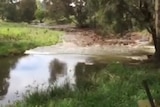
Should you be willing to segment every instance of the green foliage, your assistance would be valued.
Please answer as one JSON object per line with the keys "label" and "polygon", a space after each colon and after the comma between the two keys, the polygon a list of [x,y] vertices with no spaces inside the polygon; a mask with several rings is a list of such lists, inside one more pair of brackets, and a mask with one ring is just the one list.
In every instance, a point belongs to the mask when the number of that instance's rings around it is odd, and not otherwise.
{"label": "green foliage", "polygon": [[16,107],[22,106],[25,107],[29,107],[27,106],[34,107],[36,106],[41,107],[137,107],[137,101],[143,99],[147,99],[147,96],[144,89],[142,85],[142,80],[147,80],[149,84],[151,92],[154,98],[159,100],[159,95],[160,97],[159,91],[160,85],[159,87],[160,76],[159,78],[160,73],[159,69],[156,69],[150,65],[131,66],[120,64],[110,64],[106,66],[108,67],[102,67],[102,68],[95,65],[94,65],[93,69],[91,66],[86,67],[86,72],[77,72],[79,77],[79,79],[77,76],[77,86],[78,88],[73,91],[72,91],[67,88],[61,89],[57,88],[53,89],[50,91],[41,91],[30,94],[26,97],[24,101],[16,103]]}
{"label": "green foliage", "polygon": [[19,11],[17,9],[15,4],[5,4],[5,6],[4,17],[8,20],[13,21],[17,22],[15,21],[20,21]]}
{"label": "green foliage", "polygon": [[42,24],[44,17],[45,19],[46,11],[39,9],[37,9],[35,13],[36,20],[37,18],[40,22],[40,24],[41,22]]}
{"label": "green foliage", "polygon": [[[90,26],[93,27],[100,29],[100,31],[102,34],[111,33],[119,33],[123,32],[127,30],[131,27],[131,20],[129,16],[123,6],[123,0],[118,1],[116,0],[109,0],[105,1],[101,0],[97,2],[93,0],[94,1],[90,0],[89,2],[88,0],[88,9],[91,23],[95,23],[94,24]],[[91,9],[95,8],[94,9],[94,10]]]}
{"label": "green foliage", "polygon": [[65,18],[65,19],[69,20],[69,16],[71,15],[73,10],[72,9],[69,5],[71,2],[71,0],[51,0],[49,1],[53,4],[47,4],[48,16],[53,19],[57,22],[58,22],[63,19]]}
{"label": "green foliage", "polygon": [[[24,21],[29,22],[35,18],[34,14],[41,22],[43,18],[48,16],[54,20],[58,23],[63,23],[70,22],[71,20],[76,22],[76,24],[80,27],[85,27],[85,26],[94,28],[101,32],[102,34],[111,33],[122,33],[126,31],[136,30],[148,28],[146,29],[151,33],[155,31],[153,31],[154,27],[154,1],[152,0],[137,0],[139,1],[132,0],[128,1],[128,0],[96,0],[44,0],[42,5],[39,1],[36,7],[36,0],[23,0],[17,3],[8,3],[5,7],[4,2],[0,3],[0,11],[1,17],[3,17],[5,13],[6,18],[11,20],[14,21]],[[74,3],[75,6],[70,6],[71,3]],[[74,20],[71,19],[70,16],[74,16]],[[47,14],[45,16],[44,14],[44,10],[45,10]],[[38,5],[38,9],[36,11],[36,9]],[[4,7],[6,8],[4,12]]]}
{"label": "green foliage", "polygon": [[88,13],[87,8],[85,4],[86,0],[74,0],[75,7],[73,7],[74,11],[74,15],[77,22],[77,24],[79,27],[83,27],[87,26],[87,17]]}
{"label": "green foliage", "polygon": [[63,35],[62,34],[61,32],[48,30],[49,29],[44,29],[36,28],[23,24],[9,23],[1,22],[0,25],[0,56],[5,56],[17,54],[22,54],[25,50],[39,46],[50,45],[57,44],[55,43],[59,42],[59,36]]}
{"label": "green foliage", "polygon": [[1,2],[0,5],[0,17],[3,21],[4,17],[5,7],[5,5],[4,1],[0,1]]}
{"label": "green foliage", "polygon": [[19,5],[21,18],[23,21],[29,22],[35,18],[34,15],[35,12],[37,7],[36,6],[36,0],[24,0],[20,1],[20,7]]}
{"label": "green foliage", "polygon": [[15,2],[12,1],[12,0],[10,1],[5,1],[1,3],[0,4],[1,8],[0,6],[0,16],[3,18],[1,19],[5,19],[16,22],[18,21],[22,21],[29,22],[35,18],[34,15],[36,8],[36,0],[23,0]]}
{"label": "green foliage", "polygon": [[[80,21],[81,21],[88,24],[90,27],[98,29],[102,34],[111,33],[122,33],[126,31],[142,29],[146,29],[146,27],[148,31],[153,23],[153,19],[152,15],[154,14],[154,4],[152,0],[147,1],[139,0],[137,1],[133,0],[129,1],[125,0],[101,0],[97,1],[93,0],[88,0],[84,2],[86,2],[86,5],[82,6],[80,6],[81,8],[79,9],[79,6],[75,7],[76,10],[76,8],[80,10],[82,11],[79,11],[85,14],[85,16],[77,15],[76,20],[81,23]],[[77,14],[79,13],[77,12],[76,12]]]}

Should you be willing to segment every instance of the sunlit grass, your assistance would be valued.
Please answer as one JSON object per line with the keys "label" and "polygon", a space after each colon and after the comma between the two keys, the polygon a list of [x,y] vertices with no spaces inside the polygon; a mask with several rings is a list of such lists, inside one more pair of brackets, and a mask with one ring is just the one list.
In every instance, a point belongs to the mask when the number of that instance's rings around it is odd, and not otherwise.
{"label": "sunlit grass", "polygon": [[22,53],[27,49],[33,48],[39,46],[48,45],[52,45],[58,43],[60,41],[59,39],[63,32],[49,30],[49,29],[36,28],[23,23],[17,24],[19,23],[14,23],[0,22],[0,56],[6,56],[16,54],[20,54]]}
{"label": "sunlit grass", "polygon": [[50,91],[41,92],[37,92],[33,93],[26,97],[24,101],[23,102],[19,102],[14,106],[17,107],[70,107],[137,107],[137,101],[143,99],[147,99],[147,96],[143,87],[142,82],[143,80],[147,80],[152,94],[154,99],[160,100],[160,75],[160,70],[153,67],[149,65],[133,66],[128,66],[121,64],[110,64],[100,69],[95,67],[91,68],[91,67],[86,68],[86,72],[85,73],[81,72],[78,72],[79,77],[77,79],[77,88],[73,91],[72,91],[67,88],[63,89],[59,89],[57,88]]}

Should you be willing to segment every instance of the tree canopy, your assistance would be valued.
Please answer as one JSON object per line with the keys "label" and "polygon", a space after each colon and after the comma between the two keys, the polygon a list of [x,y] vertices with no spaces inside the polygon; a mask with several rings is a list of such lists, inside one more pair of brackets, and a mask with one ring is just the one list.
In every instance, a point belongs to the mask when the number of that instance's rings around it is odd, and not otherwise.
{"label": "tree canopy", "polygon": [[0,15],[2,19],[4,19],[17,22],[20,21],[30,22],[30,21],[34,19],[34,14],[36,10],[36,0],[23,0],[19,1],[11,0],[2,0],[2,2],[0,4],[1,5],[0,8]]}

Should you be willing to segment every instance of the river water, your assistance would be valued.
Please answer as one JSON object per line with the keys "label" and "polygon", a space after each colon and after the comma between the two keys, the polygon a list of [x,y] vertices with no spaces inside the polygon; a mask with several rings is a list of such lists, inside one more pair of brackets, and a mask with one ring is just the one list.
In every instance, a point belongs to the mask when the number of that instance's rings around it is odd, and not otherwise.
{"label": "river water", "polygon": [[20,100],[22,99],[24,94],[29,90],[33,90],[37,88],[46,89],[50,84],[54,85],[58,87],[62,87],[66,84],[68,84],[71,90],[74,90],[77,84],[78,79],[76,78],[81,78],[82,75],[80,75],[76,72],[86,72],[86,74],[88,70],[87,66],[90,69],[94,69],[98,67],[98,71],[101,67],[105,66],[106,66],[106,62],[114,62],[120,60],[126,61],[130,61],[130,59],[118,57],[113,57],[107,56],[109,57],[99,56],[75,55],[73,54],[71,55],[60,54],[62,55],[28,55],[17,57],[0,58],[0,105],[11,103],[15,101]]}

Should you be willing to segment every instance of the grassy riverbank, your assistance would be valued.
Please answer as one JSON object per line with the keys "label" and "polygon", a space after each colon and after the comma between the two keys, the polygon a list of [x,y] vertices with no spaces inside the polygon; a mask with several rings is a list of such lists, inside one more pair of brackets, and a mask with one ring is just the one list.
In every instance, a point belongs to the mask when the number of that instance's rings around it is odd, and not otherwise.
{"label": "grassy riverbank", "polygon": [[0,22],[0,56],[4,56],[13,55],[21,54],[27,49],[34,48],[38,46],[50,45],[57,44],[55,43],[59,42],[59,35],[60,37],[63,33],[62,32],[54,31],[46,29],[36,28],[26,24],[22,23],[16,23]]}
{"label": "grassy riverbank", "polygon": [[90,67],[91,66],[86,67],[86,72],[77,72],[79,76],[77,78],[77,89],[74,90],[76,91],[71,91],[67,88],[63,89],[58,89],[52,90],[50,93],[49,91],[43,92],[37,92],[32,94],[25,98],[25,100],[16,104],[15,106],[18,107],[137,107],[137,101],[141,99],[147,99],[147,96],[142,85],[142,80],[148,80],[149,86],[152,94],[155,99],[159,99],[160,101],[160,75],[160,70],[156,68],[151,66],[145,65],[135,66],[131,66],[120,64],[110,64],[105,67],[101,67],[95,66],[94,68]]}

